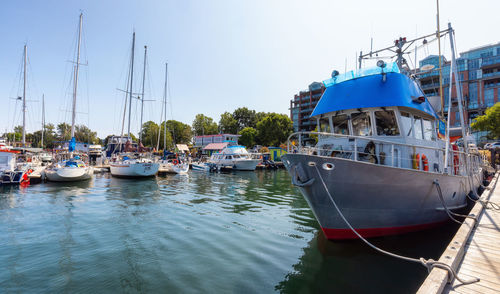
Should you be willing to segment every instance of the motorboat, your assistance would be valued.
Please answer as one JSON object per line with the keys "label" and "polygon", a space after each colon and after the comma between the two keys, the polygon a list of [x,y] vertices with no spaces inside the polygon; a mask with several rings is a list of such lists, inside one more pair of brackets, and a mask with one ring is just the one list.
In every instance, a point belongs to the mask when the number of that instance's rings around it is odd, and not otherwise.
{"label": "motorboat", "polygon": [[[326,89],[311,115],[317,124],[318,132],[300,132],[292,134],[288,140],[288,153],[281,158],[292,179],[307,201],[327,238],[332,239],[346,239],[357,238],[355,231],[365,238],[398,234],[425,229],[441,224],[449,220],[447,212],[467,207],[467,197],[473,195],[482,183],[481,159],[479,154],[468,151],[466,143],[463,148],[450,143],[448,134],[441,140],[438,135],[442,122],[421,88],[418,81],[403,58],[405,39],[399,39],[393,52],[399,52],[396,62],[386,63],[380,60],[375,67],[362,68],[341,74],[334,70],[331,78],[323,82]],[[467,128],[462,124],[463,137],[467,138]],[[458,104],[461,108],[461,96],[457,95]],[[451,62],[455,65],[454,54]],[[448,130],[450,113],[448,112]]]}
{"label": "motorboat", "polygon": [[112,176],[119,177],[148,177],[155,176],[159,170],[160,164],[148,158],[132,158],[125,155],[117,162],[110,162],[110,171]]}
{"label": "motorboat", "polygon": [[214,153],[210,158],[209,162],[216,164],[219,167],[230,167],[234,170],[240,170],[251,171],[255,170],[261,159],[253,159],[244,146],[235,145],[237,146],[227,146],[218,153]]}
{"label": "motorboat", "polygon": [[11,184],[16,184],[29,183],[29,174],[33,171],[23,165],[18,165],[16,161],[16,157],[19,152],[7,149],[0,149],[0,182],[2,185]]}

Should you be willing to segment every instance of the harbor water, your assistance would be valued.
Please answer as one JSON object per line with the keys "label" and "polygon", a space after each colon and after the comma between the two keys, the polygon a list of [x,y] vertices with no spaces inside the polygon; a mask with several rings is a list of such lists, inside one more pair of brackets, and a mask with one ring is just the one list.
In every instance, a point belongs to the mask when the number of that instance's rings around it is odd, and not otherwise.
{"label": "harbor water", "polygon": [[[14,186],[0,187],[0,293],[28,293],[39,292],[64,293],[305,293],[414,293],[427,275],[427,270],[419,264],[410,263],[382,255],[359,241],[334,242],[325,240],[311,210],[298,190],[292,186],[289,175],[283,170],[214,174],[191,172],[187,175],[170,175],[140,180],[118,179],[107,174],[97,175],[90,182],[70,183],[46,183],[22,187]],[[457,227],[452,223],[432,230],[398,236],[372,239],[378,247],[404,255],[438,259]]]}

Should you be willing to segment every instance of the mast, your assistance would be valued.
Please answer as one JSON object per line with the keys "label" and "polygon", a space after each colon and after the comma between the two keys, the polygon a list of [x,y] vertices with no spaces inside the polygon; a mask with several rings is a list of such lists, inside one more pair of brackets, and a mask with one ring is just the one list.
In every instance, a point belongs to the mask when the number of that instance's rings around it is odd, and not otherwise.
{"label": "mast", "polygon": [[77,89],[78,87],[79,66],[80,64],[80,49],[81,39],[82,21],[83,15],[81,12],[79,20],[79,22],[78,45],[77,50],[77,59],[75,69],[73,96],[72,115],[71,137],[74,138],[75,130],[76,108]]}
{"label": "mast", "polygon": [[42,96],[42,126],[41,143],[41,147],[43,150],[44,140],[45,122],[45,115],[44,98],[44,93]]}
{"label": "mast", "polygon": [[[439,0],[436,0],[437,8],[437,35],[438,43],[439,73],[439,89],[441,105],[441,117],[444,117],[444,100],[442,82],[442,58],[441,54],[440,35],[441,37],[440,31],[439,10]],[[450,25],[449,28],[451,28]]]}
{"label": "mast", "polygon": [[22,139],[22,147],[26,147],[25,129],[26,125],[26,79],[27,75],[26,71],[27,63],[27,45],[24,45],[24,66],[23,85],[23,120]]}
{"label": "mast", "polygon": [[168,149],[167,148],[166,141],[167,128],[166,123],[167,113],[166,115],[167,107],[167,86],[168,68],[168,63],[166,63],[165,79],[164,96],[164,111],[165,115],[164,124],[164,150]]}
{"label": "mast", "polygon": [[133,32],[132,48],[131,59],[130,79],[129,87],[129,109],[128,128],[128,136],[131,137],[130,127],[131,121],[131,113],[132,103],[133,83],[133,73],[134,59],[135,39],[135,32]]}
{"label": "mast", "polygon": [[142,132],[143,116],[144,100],[145,82],[146,66],[147,50],[147,46],[144,46],[144,60],[143,75],[141,99],[141,112],[140,123],[139,142],[139,146],[142,141]]}

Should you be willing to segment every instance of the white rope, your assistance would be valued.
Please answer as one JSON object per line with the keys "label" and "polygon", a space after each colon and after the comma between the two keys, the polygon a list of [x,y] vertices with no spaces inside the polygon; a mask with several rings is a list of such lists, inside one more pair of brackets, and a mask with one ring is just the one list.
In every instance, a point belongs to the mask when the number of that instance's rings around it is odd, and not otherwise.
{"label": "white rope", "polygon": [[355,230],[344,216],[337,205],[333,198],[328,189],[316,164],[313,164],[318,174],[324,188],[327,194],[334,206],[336,210],[345,223],[357,237],[361,239],[362,241],[373,249],[379,252],[387,255],[392,257],[404,260],[411,262],[419,263],[427,268],[428,272],[429,272],[435,267],[443,269],[448,271],[448,282],[451,283],[453,279],[457,279],[461,283],[464,285],[474,283],[479,281],[479,278],[475,278],[468,280],[463,280],[457,276],[457,274],[454,269],[450,266],[442,262],[431,259],[426,259],[422,257],[418,259],[404,256],[392,253],[379,248],[372,244],[364,238]]}

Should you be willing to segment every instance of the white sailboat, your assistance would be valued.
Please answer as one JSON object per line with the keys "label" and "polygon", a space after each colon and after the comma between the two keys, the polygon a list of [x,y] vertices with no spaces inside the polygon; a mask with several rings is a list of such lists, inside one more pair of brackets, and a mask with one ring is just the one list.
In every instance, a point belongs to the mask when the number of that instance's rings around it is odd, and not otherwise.
{"label": "white sailboat", "polygon": [[[164,129],[164,155],[159,161],[160,166],[159,171],[161,173],[165,173],[186,174],[189,170],[189,164],[186,162],[184,162],[177,157],[169,159],[166,152],[167,148],[166,139],[167,130],[166,121],[166,114],[167,108],[166,110],[167,100],[167,87],[168,67],[168,63],[166,63],[165,79],[164,94],[163,99],[162,118],[159,120],[163,119]],[[157,149],[159,149],[159,142],[160,136],[158,136],[158,140]],[[161,131],[161,128],[158,129]]]}
{"label": "white sailboat", "polygon": [[[159,163],[154,162],[150,159],[132,155],[139,158],[131,158],[129,153],[119,157],[117,161],[110,164],[110,172],[112,176],[119,177],[148,177],[156,175],[160,166]],[[131,124],[131,114],[133,87],[133,72],[134,60],[135,38],[135,31],[133,34],[132,44],[131,65],[129,80],[129,89],[128,93],[129,97],[129,108],[128,135],[131,139],[130,122]],[[144,62],[146,63],[146,51],[147,47],[145,47],[145,58]],[[143,95],[142,102],[144,102],[144,93]],[[141,116],[141,126],[142,124],[142,114]],[[123,127],[122,129],[122,138],[123,136]]]}
{"label": "white sailboat", "polygon": [[75,150],[76,140],[74,135],[75,131],[76,105],[80,59],[80,51],[81,35],[83,14],[80,14],[79,25],[78,45],[77,52],[77,58],[75,68],[74,79],[73,96],[72,115],[71,140],[69,144],[69,150],[71,159],[56,163],[46,169],[45,170],[45,176],[50,181],[55,181],[59,182],[64,181],[66,182],[88,180],[93,176],[94,169],[81,160],[79,156],[73,156],[73,151]]}

